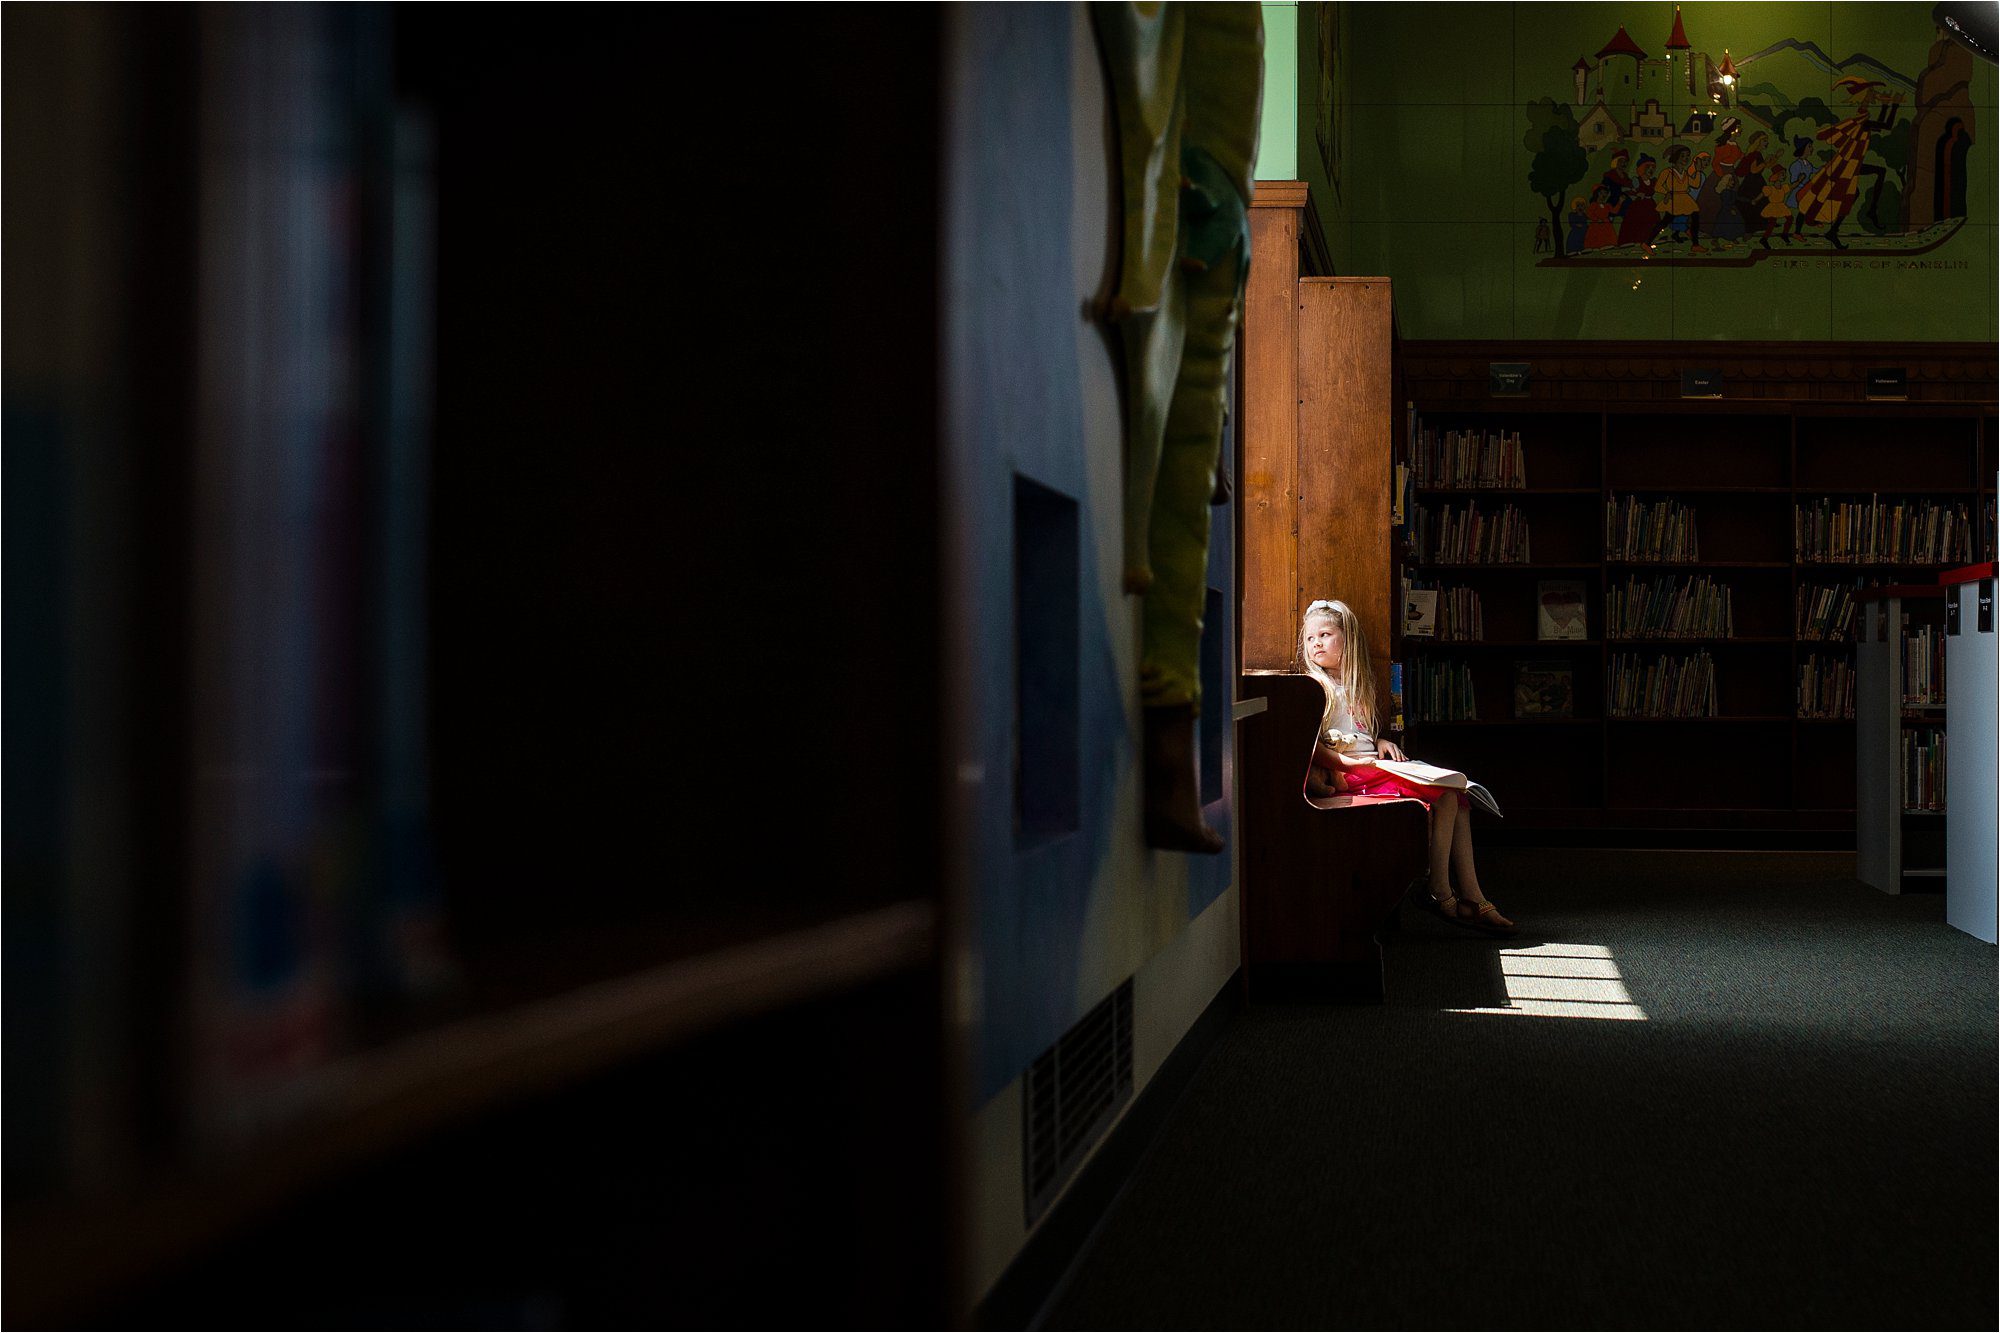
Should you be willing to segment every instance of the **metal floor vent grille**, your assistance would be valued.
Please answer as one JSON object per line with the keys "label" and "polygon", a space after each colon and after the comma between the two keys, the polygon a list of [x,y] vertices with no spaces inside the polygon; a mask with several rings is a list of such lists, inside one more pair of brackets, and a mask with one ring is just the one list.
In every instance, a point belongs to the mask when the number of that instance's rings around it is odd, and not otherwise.
{"label": "metal floor vent grille", "polygon": [[1132,1096],[1132,981],[1128,978],[1030,1066],[1024,1085],[1024,1160],[1027,1223],[1032,1226]]}

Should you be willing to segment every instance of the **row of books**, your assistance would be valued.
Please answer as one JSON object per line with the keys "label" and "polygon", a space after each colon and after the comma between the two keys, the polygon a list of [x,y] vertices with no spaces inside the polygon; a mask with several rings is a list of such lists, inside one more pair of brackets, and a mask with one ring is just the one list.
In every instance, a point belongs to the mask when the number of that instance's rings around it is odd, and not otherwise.
{"label": "row of books", "polygon": [[1525,463],[1519,432],[1479,431],[1441,431],[1423,428],[1420,423],[1412,437],[1412,465],[1416,486],[1431,488],[1498,488],[1517,489],[1527,487]]}
{"label": "row of books", "polygon": [[[1403,580],[1404,635],[1414,637],[1430,637],[1448,641],[1483,641],[1485,637],[1482,596],[1473,588],[1448,586],[1419,576]],[[1581,580],[1545,580],[1537,582],[1536,637],[1544,641],[1581,641],[1589,638],[1583,584]]]}
{"label": "row of books", "polygon": [[1803,584],[1797,589],[1795,606],[1797,635],[1801,640],[1853,642],[1856,614],[1854,588],[1838,585]]}
{"label": "row of books", "polygon": [[[1575,670],[1572,662],[1560,661],[1516,661],[1513,667],[1513,715],[1517,718],[1571,718],[1575,716]],[[1470,663],[1461,660],[1420,663],[1416,671],[1425,685],[1412,696],[1412,720],[1418,722],[1478,721]]]}
{"label": "row of books", "polygon": [[1478,720],[1472,674],[1469,665],[1462,661],[1422,661],[1410,664],[1407,680],[1409,717],[1412,722],[1465,721]]}
{"label": "row of books", "polygon": [[1902,735],[1903,807],[1908,812],[1944,812],[1946,805],[1945,778],[1945,734],[1942,728],[1912,728]]}
{"label": "row of books", "polygon": [[1713,661],[1707,652],[1681,657],[1662,656],[1650,663],[1635,655],[1617,654],[1612,659],[1606,684],[1607,715],[1614,717],[1709,717],[1718,716],[1717,695]]}
{"label": "row of books", "polygon": [[1482,599],[1475,589],[1460,587],[1444,587],[1418,579],[1405,581],[1405,635],[1456,641],[1480,641],[1485,637]]}
{"label": "row of books", "polygon": [[1941,705],[1945,703],[1945,637],[1940,626],[1926,625],[1911,632],[1906,613],[1902,642],[1903,664],[1903,697],[1905,704],[1920,706]]}
{"label": "row of books", "polygon": [[1612,587],[1606,594],[1606,632],[1608,638],[1703,638],[1728,637],[1734,634],[1732,592],[1707,576],[1666,576],[1644,581],[1631,577],[1622,588]]}
{"label": "row of books", "polygon": [[1882,500],[1872,495],[1867,501],[1843,501],[1828,497],[1794,507],[1794,551],[1796,560],[1844,563],[1967,563],[1971,561],[1972,541],[1970,513],[1965,503],[1948,504],[1932,500]]}
{"label": "row of books", "polygon": [[1800,668],[1797,699],[1797,716],[1806,719],[1851,719],[1855,717],[1855,667],[1850,659],[1833,655],[1811,654]]}
{"label": "row of books", "polygon": [[1700,556],[1694,509],[1673,500],[1644,501],[1629,495],[1621,499],[1614,496],[1606,504],[1606,558],[1610,560],[1653,561],[1698,561]]}
{"label": "row of books", "polygon": [[1446,504],[1435,511],[1427,506],[1416,506],[1411,523],[1413,544],[1418,561],[1441,563],[1527,563],[1531,558],[1529,527],[1525,514],[1510,503],[1496,512],[1486,512],[1476,503],[1468,503],[1461,512]]}

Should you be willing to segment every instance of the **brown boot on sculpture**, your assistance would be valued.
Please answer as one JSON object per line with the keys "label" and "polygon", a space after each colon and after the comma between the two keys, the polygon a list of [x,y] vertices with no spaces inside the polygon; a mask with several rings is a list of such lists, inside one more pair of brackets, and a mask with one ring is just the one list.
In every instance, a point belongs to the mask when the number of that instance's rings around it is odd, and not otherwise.
{"label": "brown boot on sculpture", "polygon": [[1150,847],[1205,854],[1219,854],[1225,840],[1202,820],[1195,743],[1195,716],[1191,705],[1144,708],[1143,760],[1145,840]]}

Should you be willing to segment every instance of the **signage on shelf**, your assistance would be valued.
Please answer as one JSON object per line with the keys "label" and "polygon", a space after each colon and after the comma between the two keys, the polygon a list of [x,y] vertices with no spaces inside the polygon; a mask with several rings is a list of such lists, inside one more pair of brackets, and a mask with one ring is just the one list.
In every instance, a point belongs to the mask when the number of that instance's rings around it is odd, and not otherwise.
{"label": "signage on shelf", "polygon": [[1907,400],[1907,369],[1902,367],[1889,368],[1876,368],[1866,371],[1865,394],[1868,399],[1893,400]]}
{"label": "signage on shelf", "polygon": [[1531,363],[1503,363],[1489,363],[1490,395],[1494,397],[1526,397],[1529,393]]}
{"label": "signage on shelf", "polygon": [[1681,375],[1681,398],[1721,398],[1723,394],[1723,377],[1720,369],[1703,369],[1699,370],[1682,370]]}

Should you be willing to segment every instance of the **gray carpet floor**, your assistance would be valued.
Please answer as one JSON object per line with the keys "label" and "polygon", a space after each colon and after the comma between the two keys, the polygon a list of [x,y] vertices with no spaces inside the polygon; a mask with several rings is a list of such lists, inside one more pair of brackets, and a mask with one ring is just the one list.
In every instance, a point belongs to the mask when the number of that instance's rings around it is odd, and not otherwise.
{"label": "gray carpet floor", "polygon": [[[2000,1320],[1996,1171],[1996,951],[1944,925],[1941,895],[1888,897],[1852,879],[1852,855],[1496,850],[1481,861],[1488,894],[1524,925],[1517,940],[1479,938],[1408,908],[1387,949],[1388,1001],[1380,1007],[1253,1006],[1232,1020],[1045,1314],[1047,1328],[1994,1328]],[[1518,972],[1605,971],[1608,963],[1644,1021],[1450,1012],[1503,1006],[1537,985]],[[1597,953],[1590,965],[1518,961]]]}

